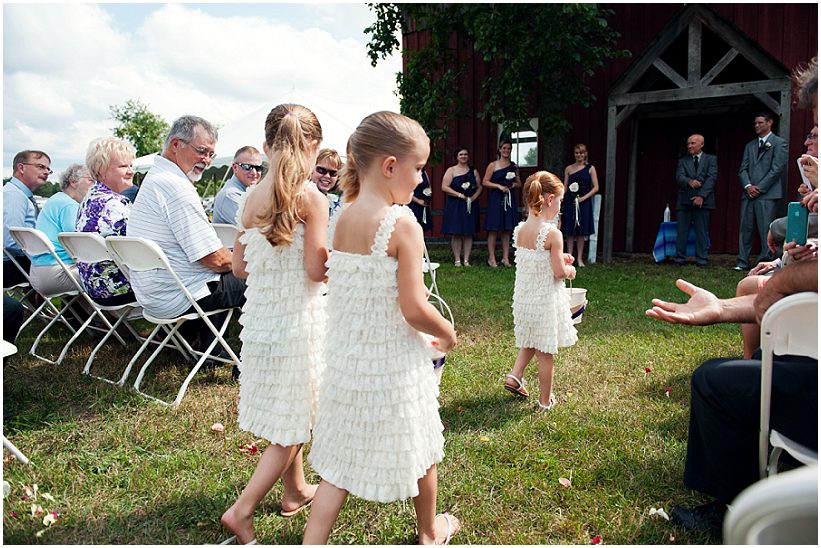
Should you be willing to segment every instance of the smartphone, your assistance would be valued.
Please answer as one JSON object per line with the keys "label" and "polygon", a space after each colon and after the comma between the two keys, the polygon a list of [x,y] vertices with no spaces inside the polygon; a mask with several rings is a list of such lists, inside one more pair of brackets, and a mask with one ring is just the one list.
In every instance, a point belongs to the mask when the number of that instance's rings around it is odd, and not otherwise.
{"label": "smartphone", "polygon": [[785,242],[795,242],[800,245],[805,245],[807,241],[808,227],[808,210],[799,202],[790,202],[787,211],[787,225],[786,229]]}

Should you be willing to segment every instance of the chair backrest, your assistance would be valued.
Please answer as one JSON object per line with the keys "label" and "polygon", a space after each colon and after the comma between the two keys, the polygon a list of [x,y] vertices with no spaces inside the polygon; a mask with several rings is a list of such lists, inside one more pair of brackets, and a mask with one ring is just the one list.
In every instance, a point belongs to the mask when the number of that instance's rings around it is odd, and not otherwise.
{"label": "chair backrest", "polygon": [[237,228],[233,224],[216,223],[212,223],[212,225],[222,243],[227,249],[232,250],[234,246],[236,236],[238,232]]}
{"label": "chair backrest", "polygon": [[790,295],[774,303],[763,316],[761,324],[762,345],[762,354],[769,352],[779,355],[792,355],[818,358],[818,318],[817,314],[818,294],[814,292],[803,292],[796,294]]}
{"label": "chair backrest", "polygon": [[769,544],[789,545],[794,544],[818,545],[818,469],[814,466],[806,466],[760,480],[742,491],[733,501],[726,515],[723,527],[725,544],[731,545],[750,544],[754,545]]}
{"label": "chair backrest", "polygon": [[43,254],[52,254],[56,255],[56,250],[53,244],[43,232],[35,228],[27,227],[9,227],[9,232],[11,236],[26,253],[31,257]]}
{"label": "chair backrest", "polygon": [[75,261],[86,263],[94,263],[113,260],[107,249],[104,238],[100,235],[96,233],[86,232],[62,232],[58,234],[58,239],[63,247]]}

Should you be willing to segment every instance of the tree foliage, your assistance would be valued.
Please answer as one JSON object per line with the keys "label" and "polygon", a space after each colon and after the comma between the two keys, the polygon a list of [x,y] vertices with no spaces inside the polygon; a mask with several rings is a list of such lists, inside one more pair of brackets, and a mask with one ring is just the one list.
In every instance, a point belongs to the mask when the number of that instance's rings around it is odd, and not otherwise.
{"label": "tree foliage", "polygon": [[138,157],[160,151],[170,128],[169,124],[160,116],[149,111],[147,106],[136,100],[129,99],[122,106],[110,106],[110,112],[119,125],[113,131],[115,136],[129,141],[135,148]]}
{"label": "tree foliage", "polygon": [[[609,27],[606,19],[612,12],[591,4],[463,4],[368,4],[377,19],[365,32],[370,35],[368,50],[372,66],[400,47],[396,32],[422,31],[429,36],[429,44],[417,51],[404,51],[405,70],[396,77],[402,112],[421,122],[433,140],[443,138],[447,131],[447,122],[466,113],[466,105],[460,94],[460,80],[477,61],[487,62],[488,76],[482,84],[478,116],[502,125],[507,132],[522,127],[535,114],[540,119],[539,130],[545,136],[567,131],[571,127],[564,115],[568,108],[577,104],[587,106],[594,99],[586,80],[609,59],[625,56],[630,52],[616,50],[619,34]],[[461,58],[457,58],[457,49],[462,51]]]}

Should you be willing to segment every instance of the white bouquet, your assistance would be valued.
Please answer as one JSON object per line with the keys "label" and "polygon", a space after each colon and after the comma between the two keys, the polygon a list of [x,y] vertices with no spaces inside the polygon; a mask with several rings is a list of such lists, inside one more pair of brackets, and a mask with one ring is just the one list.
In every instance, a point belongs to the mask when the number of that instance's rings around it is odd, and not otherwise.
{"label": "white bouquet", "polygon": [[573,182],[568,186],[569,191],[575,193],[579,191],[579,187],[578,182]]}
{"label": "white bouquet", "polygon": [[516,176],[515,172],[507,172],[505,177],[507,181],[511,181],[515,179],[516,177]]}
{"label": "white bouquet", "polygon": [[427,187],[423,189],[422,194],[427,197],[430,197],[432,194],[430,187]]}
{"label": "white bouquet", "polygon": [[471,186],[471,183],[468,181],[466,181],[461,184],[461,188],[464,190],[468,190]]}

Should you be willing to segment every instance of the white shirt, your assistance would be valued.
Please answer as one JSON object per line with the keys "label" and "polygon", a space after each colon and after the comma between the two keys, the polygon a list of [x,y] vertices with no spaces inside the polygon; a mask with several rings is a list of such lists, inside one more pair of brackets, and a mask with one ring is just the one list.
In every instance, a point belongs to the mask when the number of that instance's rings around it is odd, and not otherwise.
{"label": "white shirt", "polygon": [[[154,164],[147,174],[132,208],[126,231],[127,235],[142,237],[156,242],[166,254],[172,267],[194,299],[198,300],[211,294],[206,283],[220,279],[220,275],[197,261],[222,248],[222,243],[209,222],[195,187],[177,165],[157,154]],[[185,312],[192,305],[170,275],[163,271],[131,272],[131,283],[138,302],[149,314],[163,318],[175,317]]]}

